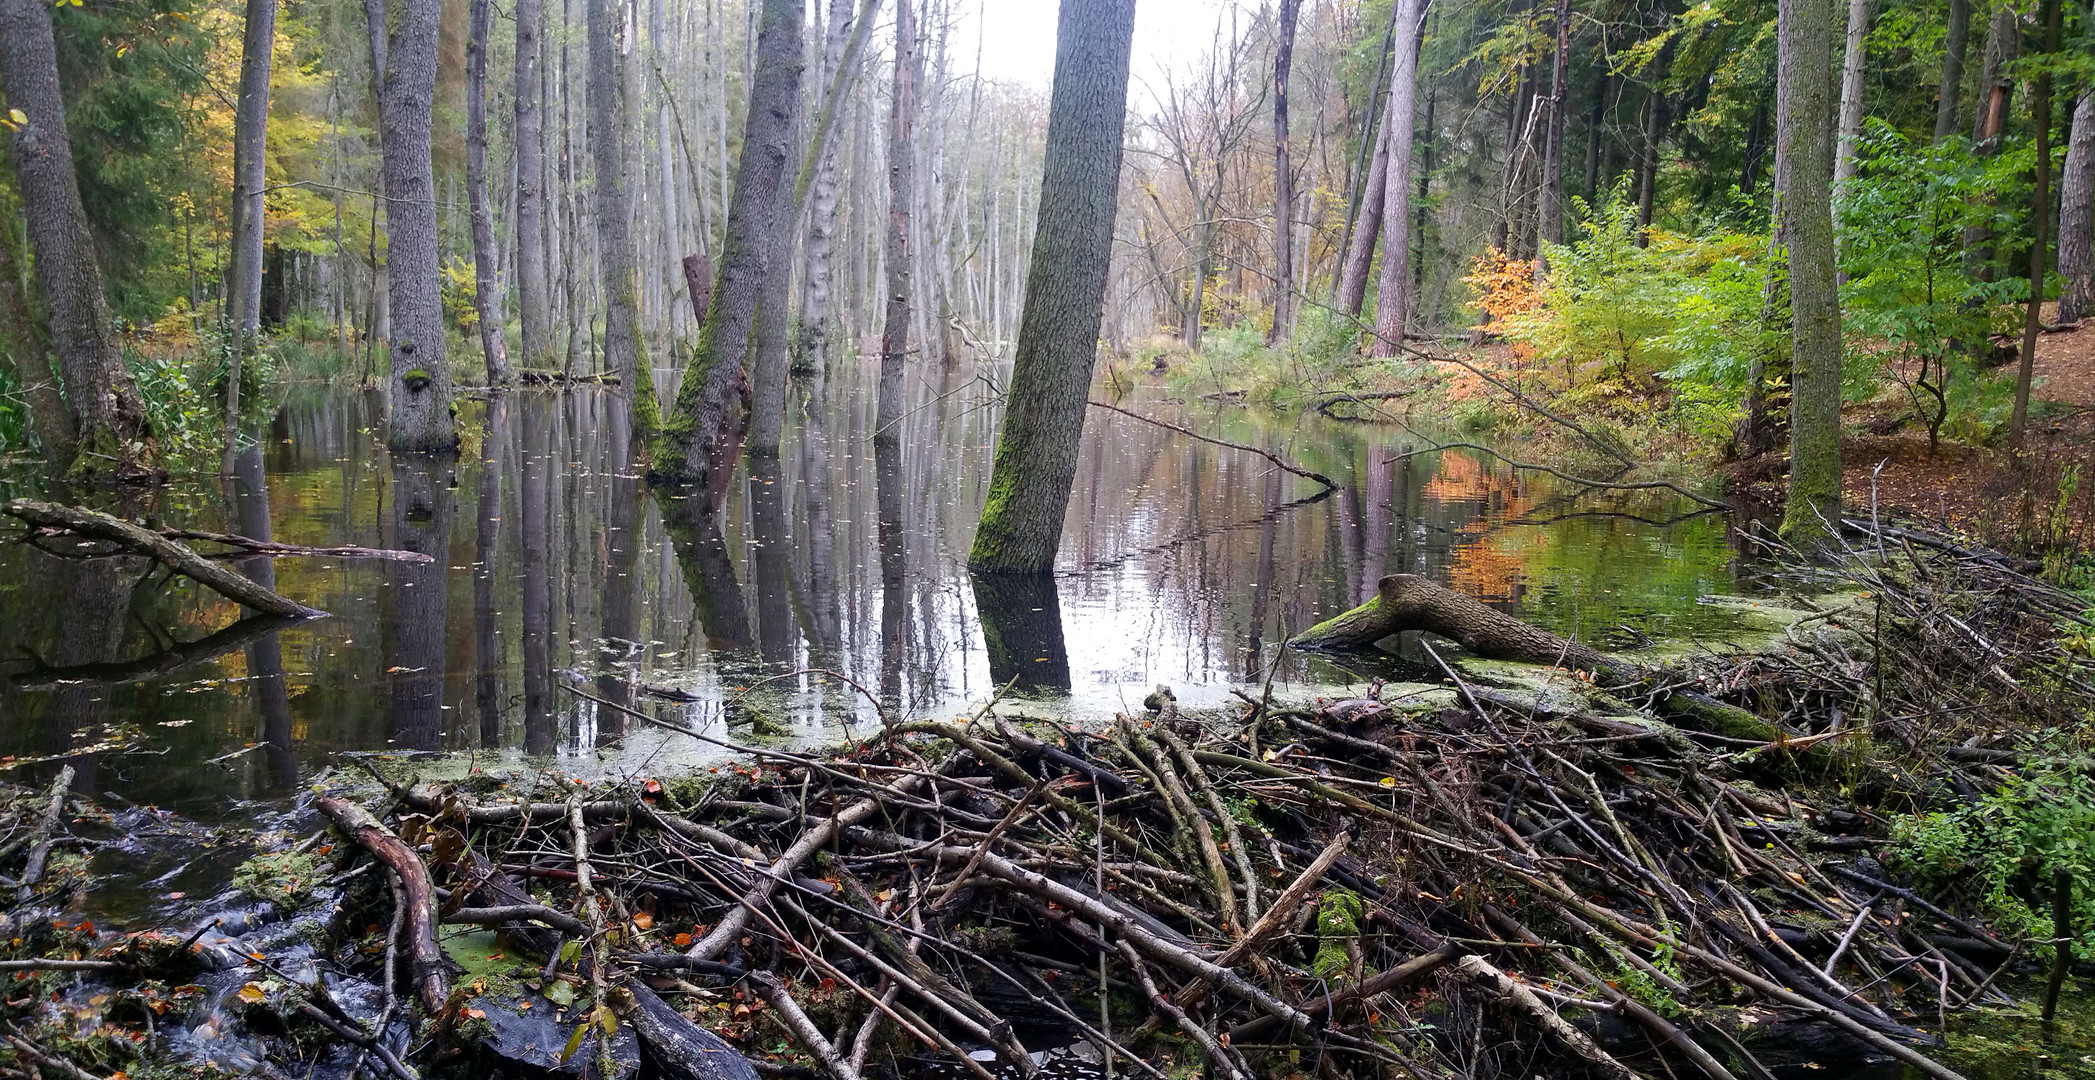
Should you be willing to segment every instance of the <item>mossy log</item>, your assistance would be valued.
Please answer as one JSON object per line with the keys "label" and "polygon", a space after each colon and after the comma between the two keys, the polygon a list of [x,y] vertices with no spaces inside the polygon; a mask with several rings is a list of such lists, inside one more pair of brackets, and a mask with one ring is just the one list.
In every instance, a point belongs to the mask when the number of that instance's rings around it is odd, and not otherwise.
{"label": "mossy log", "polygon": [[1686,726],[1736,738],[1776,741],[1785,737],[1780,728],[1747,711],[1690,691],[1659,689],[1671,682],[1658,669],[1632,663],[1515,618],[1416,574],[1395,574],[1380,579],[1376,597],[1291,638],[1289,644],[1299,648],[1334,650],[1366,648],[1385,638],[1410,630],[1429,632],[1454,641],[1473,654],[1486,658],[1566,668],[1589,673],[1596,685],[1622,696],[1654,692],[1651,709]]}

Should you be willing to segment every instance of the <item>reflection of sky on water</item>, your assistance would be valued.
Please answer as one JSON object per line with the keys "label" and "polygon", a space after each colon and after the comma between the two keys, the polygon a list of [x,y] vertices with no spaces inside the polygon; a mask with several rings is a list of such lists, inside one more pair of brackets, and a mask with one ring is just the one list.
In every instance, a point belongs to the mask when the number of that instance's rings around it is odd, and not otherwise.
{"label": "reflection of sky on water", "polygon": [[[897,455],[871,451],[871,380],[841,375],[819,394],[797,393],[782,457],[747,460],[722,490],[679,497],[649,492],[628,452],[622,412],[599,392],[523,392],[461,409],[467,442],[456,462],[388,458],[379,442],[379,403],[368,394],[300,389],[244,462],[231,513],[215,490],[177,486],[126,512],[274,535],[280,542],[410,548],[437,556],[428,566],[320,558],[237,564],[335,617],[260,636],[207,661],[126,681],[23,686],[26,676],[144,658],[233,624],[232,606],[183,582],[167,587],[133,559],[63,560],[18,544],[0,549],[0,649],[11,659],[0,695],[0,755],[65,756],[108,724],[137,724],[157,757],[107,756],[104,783],[162,802],[286,790],[332,752],[417,748],[606,757],[615,772],[715,758],[719,750],[646,727],[585,693],[735,740],[824,739],[871,730],[880,713],[949,716],[975,708],[1016,674],[1031,711],[1080,719],[1136,706],[1155,683],[1170,683],[1188,706],[1220,705],[1266,676],[1278,640],[1366,597],[1384,573],[1423,572],[1560,629],[1595,638],[1711,628],[1695,597],[1732,587],[1724,522],[1711,517],[1651,525],[1693,510],[1669,498],[1604,498],[1523,476],[1470,451],[1403,457],[1420,439],[1385,429],[1138,396],[1133,407],[1233,441],[1271,447],[1347,485],[1329,495],[1249,454],[1099,411],[1090,418],[1054,584],[971,580],[964,557],[987,482],[998,414],[988,383],[963,377],[918,384]],[[1289,657],[1276,671],[1282,681],[1345,679],[1342,669]],[[679,703],[647,694],[647,686],[697,698]]]}

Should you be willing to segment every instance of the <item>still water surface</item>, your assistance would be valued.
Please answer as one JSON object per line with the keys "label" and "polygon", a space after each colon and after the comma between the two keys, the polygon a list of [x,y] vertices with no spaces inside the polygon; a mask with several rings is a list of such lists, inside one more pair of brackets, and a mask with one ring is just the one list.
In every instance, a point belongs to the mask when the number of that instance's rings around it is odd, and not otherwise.
{"label": "still water surface", "polygon": [[868,731],[887,715],[950,716],[977,707],[1014,676],[1030,711],[1081,720],[1135,707],[1155,683],[1171,684],[1186,706],[1216,705],[1272,676],[1287,690],[1357,683],[1384,669],[1283,656],[1273,643],[1369,596],[1384,573],[1421,572],[1561,631],[1618,645],[1722,629],[1723,611],[1696,601],[1736,587],[1728,522],[1678,498],[1580,491],[1465,450],[1403,457],[1434,434],[1170,399],[1160,387],[1136,391],[1128,407],[1231,441],[1269,447],[1343,483],[1336,493],[1273,468],[1264,458],[1094,409],[1087,428],[1058,571],[1051,582],[973,581],[964,566],[1000,416],[989,371],[919,381],[898,450],[872,448],[872,379],[847,372],[796,392],[782,457],[748,459],[711,493],[652,492],[629,453],[624,405],[604,391],[522,391],[460,406],[465,443],[455,460],[386,453],[379,397],[346,389],[294,388],[231,484],[173,485],[117,512],[305,545],[351,544],[427,552],[430,564],[325,558],[249,559],[234,565],[333,617],[262,633],[225,600],[132,558],[64,559],[26,543],[0,544],[0,756],[0,776],[25,782],[72,762],[81,787],[213,818],[241,800],[277,800],[343,752],[453,750],[487,760],[553,759],[569,770],[626,774],[715,759],[721,751],[633,721],[595,696],[742,742],[821,742]]}

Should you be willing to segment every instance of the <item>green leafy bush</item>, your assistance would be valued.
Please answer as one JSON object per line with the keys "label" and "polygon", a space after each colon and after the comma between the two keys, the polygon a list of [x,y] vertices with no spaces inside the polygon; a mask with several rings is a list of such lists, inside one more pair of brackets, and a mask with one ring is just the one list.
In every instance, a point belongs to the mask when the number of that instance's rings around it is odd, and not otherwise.
{"label": "green leafy bush", "polygon": [[[1949,810],[1922,814],[1897,824],[1892,862],[1932,887],[1959,890],[2011,934],[2029,938],[2051,937],[2050,891],[2053,873],[2065,869],[2076,881],[2073,916],[2076,928],[2095,926],[2095,781],[2073,762],[2054,760],[2040,764],[1978,800]],[[2082,942],[2075,949],[2085,959],[2095,954]]]}

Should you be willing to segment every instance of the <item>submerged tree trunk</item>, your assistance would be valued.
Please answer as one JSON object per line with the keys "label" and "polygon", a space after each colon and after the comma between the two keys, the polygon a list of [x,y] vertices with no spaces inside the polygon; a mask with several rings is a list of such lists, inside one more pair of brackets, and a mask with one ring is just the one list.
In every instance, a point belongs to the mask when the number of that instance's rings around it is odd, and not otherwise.
{"label": "submerged tree trunk", "polygon": [[467,52],[467,181],[475,271],[475,308],[489,386],[504,387],[512,382],[505,337],[505,306],[496,271],[498,260],[487,181],[486,56],[493,0],[471,0]]}
{"label": "submerged tree trunk", "polygon": [[1409,217],[1406,204],[1410,194],[1418,62],[1427,0],[1397,0],[1397,37],[1386,120],[1388,165],[1385,174],[1382,257],[1378,284],[1376,334],[1372,356],[1393,357],[1400,351],[1408,320],[1407,292],[1409,284]]}
{"label": "submerged tree trunk", "polygon": [[2079,96],[2071,124],[2069,145],[2061,173],[2058,245],[2059,271],[2064,280],[2058,315],[2061,322],[2079,321],[2095,313],[2095,85],[2085,87]]}
{"label": "submerged tree trunk", "polygon": [[1841,316],[1837,302],[1831,198],[1835,109],[1831,49],[1831,6],[1819,0],[1780,0],[1778,96],[1781,100],[1777,153],[1787,156],[1781,199],[1782,231],[1787,244],[1792,318],[1791,475],[1781,533],[1799,547],[1815,547],[1839,527],[1841,500],[1840,413],[1842,374]]}
{"label": "submerged tree trunk", "polygon": [[0,79],[9,107],[24,116],[11,125],[16,175],[36,273],[45,298],[52,342],[59,361],[80,452],[69,467],[79,473],[114,471],[119,477],[146,474],[157,467],[158,448],[137,390],[120,357],[76,177],[60,85],[50,6],[37,0],[0,0]]}
{"label": "submerged tree trunk", "polygon": [[1564,210],[1563,149],[1568,101],[1570,26],[1570,0],[1557,0],[1554,17],[1556,30],[1549,117],[1544,144],[1542,179],[1537,198],[1539,240],[1537,266],[1542,275],[1547,273],[1546,245],[1562,244],[1564,236],[1563,221]]}
{"label": "submerged tree trunk", "polygon": [[620,380],[621,391],[632,403],[633,432],[643,438],[651,433],[659,421],[651,369],[639,328],[639,283],[632,229],[633,205],[628,166],[631,155],[621,57],[616,39],[620,9],[615,0],[590,0],[587,7],[589,55],[589,136],[595,169],[596,219],[599,264],[605,305],[604,344],[606,369]]}
{"label": "submerged tree trunk", "polygon": [[1076,466],[1102,313],[1116,211],[1134,16],[1134,0],[1061,0],[1056,67],[1044,157],[1044,171],[1017,349],[988,495],[970,553],[970,566],[978,571],[1044,573],[1053,568]]}
{"label": "submerged tree trunk", "polygon": [[235,117],[231,271],[228,286],[228,315],[233,339],[229,352],[224,418],[222,474],[231,475],[236,463],[242,368],[246,354],[255,347],[259,332],[265,225],[266,141],[277,0],[248,0],[246,5],[241,76]]}
{"label": "submerged tree trunk", "polygon": [[544,0],[516,0],[514,16],[516,21],[513,134],[515,151],[516,187],[514,234],[517,248],[516,265],[520,322],[521,363],[527,369],[551,369],[554,365],[551,323],[551,301],[546,258],[544,181],[545,171],[542,111],[542,78],[540,71],[544,21]]}
{"label": "submerged tree trunk", "polygon": [[889,188],[885,258],[886,269],[885,318],[882,335],[874,442],[896,442],[900,438],[903,386],[912,293],[911,213],[914,191],[914,144],[911,135],[921,68],[912,0],[896,0],[895,25],[895,62],[888,133],[887,160]]}
{"label": "submerged tree trunk", "polygon": [[1938,143],[1955,131],[1968,41],[1970,14],[1970,0],[1950,0],[1944,42],[1944,56],[1938,88],[1937,111],[1934,136]]}
{"label": "submerged tree trunk", "polygon": [[779,187],[790,182],[790,140],[801,75],[801,5],[791,0],[763,0],[753,79],[741,157],[737,165],[719,272],[695,353],[676,396],[674,417],[664,424],[652,467],[656,477],[675,482],[708,484],[714,469],[731,467],[724,454],[741,419],[743,375],[775,230],[792,228],[790,222],[779,223]]}
{"label": "submerged tree trunk", "polygon": [[[2033,83],[2031,109],[2035,164],[2031,208],[2031,248],[2029,258],[2029,287],[2009,435],[2009,446],[2020,449],[2025,442],[2034,370],[2034,355],[2045,291],[2047,248],[2052,237],[2048,216],[2050,212],[2050,102],[2052,86],[2050,68],[2038,65]],[[2047,56],[2058,51],[2060,39],[2061,0],[2043,0],[2041,7],[2044,30],[2044,52]]]}
{"label": "submerged tree trunk", "polygon": [[1300,0],[1281,0],[1274,71],[1273,104],[1275,177],[1274,221],[1273,238],[1275,257],[1273,318],[1266,337],[1267,344],[1274,344],[1289,332],[1295,309],[1292,224],[1295,196],[1289,146],[1288,87]]}
{"label": "submerged tree trunk", "polygon": [[441,16],[441,0],[396,0],[398,8],[386,50],[387,67],[381,93],[381,129],[385,194],[387,198],[388,280],[391,325],[388,445],[395,451],[447,450],[458,444],[451,408],[452,392],[440,291],[438,230],[431,138]]}

